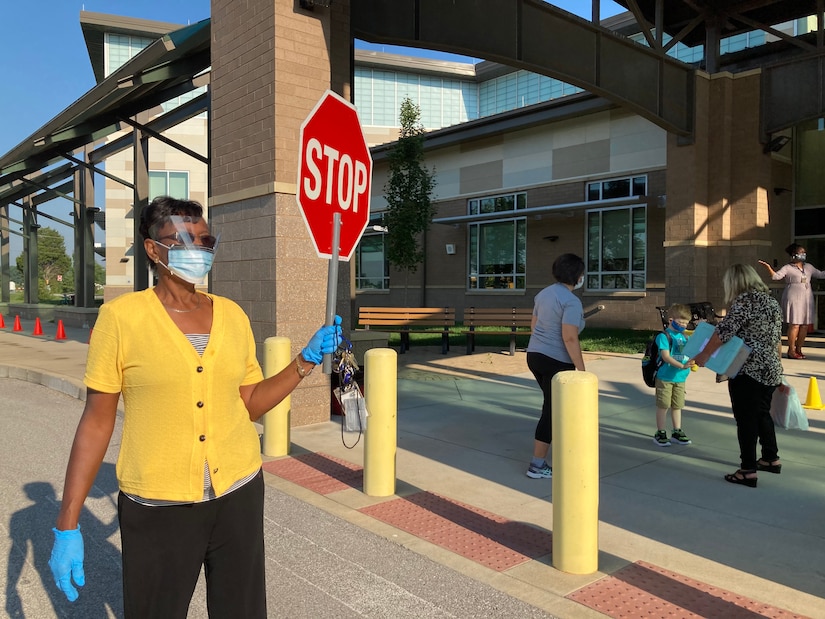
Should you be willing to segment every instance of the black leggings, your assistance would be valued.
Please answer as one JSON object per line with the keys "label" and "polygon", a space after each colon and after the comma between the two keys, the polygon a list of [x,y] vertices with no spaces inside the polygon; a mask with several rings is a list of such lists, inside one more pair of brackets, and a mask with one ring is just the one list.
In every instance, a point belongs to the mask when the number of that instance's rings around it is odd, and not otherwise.
{"label": "black leggings", "polygon": [[144,619],[152,617],[167,619],[185,619],[202,565],[205,569],[208,613],[211,619],[232,619],[236,617],[266,619],[266,596],[263,530],[263,508],[264,488],[262,472],[253,480],[229,494],[214,500],[193,504],[153,507],[141,505],[120,493],[118,500],[118,513],[121,530],[123,574],[124,614],[126,619]]}
{"label": "black leggings", "polygon": [[770,415],[772,395],[776,387],[765,385],[746,375],[741,374],[729,381],[729,391],[733,412],[737,425],[737,436],[740,448],[741,469],[748,471],[757,470],[757,441],[761,442],[761,455],[763,460],[770,463],[779,457],[774,424]]}
{"label": "black leggings", "polygon": [[561,371],[575,370],[575,364],[562,362],[540,353],[527,352],[527,363],[543,392],[542,414],[535,430],[535,440],[550,444],[552,440],[552,402],[551,398],[552,378]]}

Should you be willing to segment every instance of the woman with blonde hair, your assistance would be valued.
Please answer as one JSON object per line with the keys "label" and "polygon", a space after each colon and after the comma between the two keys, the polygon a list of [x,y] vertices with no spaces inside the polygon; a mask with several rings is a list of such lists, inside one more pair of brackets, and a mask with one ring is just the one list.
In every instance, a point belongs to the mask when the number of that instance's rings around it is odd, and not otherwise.
{"label": "woman with blonde hair", "polygon": [[[781,470],[774,425],[769,413],[773,392],[781,382],[783,371],[781,363],[781,310],[778,303],[771,295],[768,287],[752,266],[744,264],[732,264],[723,275],[725,302],[730,305],[727,314],[717,327],[705,348],[694,359],[702,367],[717,349],[734,336],[739,336],[752,351],[737,375],[729,380],[728,385],[732,408],[737,425],[737,436],[740,448],[740,469],[723,477],[727,482],[756,488],[758,470],[779,474]],[[757,460],[757,442],[761,443],[761,458]]]}

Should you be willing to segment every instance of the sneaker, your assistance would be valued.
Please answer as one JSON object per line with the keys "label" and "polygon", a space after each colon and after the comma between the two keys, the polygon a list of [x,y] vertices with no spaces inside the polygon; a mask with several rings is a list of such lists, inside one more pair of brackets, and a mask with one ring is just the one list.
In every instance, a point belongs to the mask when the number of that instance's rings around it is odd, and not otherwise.
{"label": "sneaker", "polygon": [[545,462],[542,466],[537,466],[530,464],[526,473],[527,477],[535,479],[546,478],[552,478],[552,469],[549,464]]}
{"label": "sneaker", "polygon": [[656,432],[653,438],[653,442],[659,446],[664,447],[672,445],[669,439],[668,439],[666,431],[662,430]]}
{"label": "sneaker", "polygon": [[675,442],[682,445],[686,445],[691,444],[691,441],[681,429],[675,429],[671,435],[671,439]]}

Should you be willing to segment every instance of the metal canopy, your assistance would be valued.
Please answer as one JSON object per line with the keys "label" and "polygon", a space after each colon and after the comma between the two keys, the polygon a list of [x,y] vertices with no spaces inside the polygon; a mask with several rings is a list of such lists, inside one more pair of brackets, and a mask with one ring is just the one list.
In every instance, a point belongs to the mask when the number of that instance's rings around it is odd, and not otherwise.
{"label": "metal canopy", "polygon": [[164,35],[98,84],[74,103],[16,147],[0,158],[0,187],[61,161],[61,154],[74,151],[123,129],[120,119],[133,116],[194,88],[192,77],[210,67],[210,21],[208,19]]}
{"label": "metal canopy", "polygon": [[[90,158],[94,143],[117,132],[130,129],[131,143],[144,142],[155,127],[165,128],[210,107],[208,93],[159,117],[158,121],[135,129],[133,117],[209,82],[211,21],[207,20],[164,34],[28,138],[0,158],[0,219],[13,221],[8,215],[9,204],[23,209],[24,242],[26,261],[24,272],[26,303],[38,303],[37,288],[33,281],[37,271],[37,216],[41,215],[69,226],[74,229],[75,257],[76,307],[94,307],[94,224],[105,225],[104,214],[95,208],[93,175],[97,173],[131,186],[94,165]],[[56,197],[66,198],[74,204],[72,224],[37,211],[38,205]],[[7,254],[0,264],[0,301],[7,301],[9,272]],[[133,184],[137,205],[148,192],[148,175],[144,174],[140,183]],[[97,77],[102,63],[95,56],[92,43],[98,34],[84,31]],[[142,151],[141,170],[148,166],[148,149]],[[101,22],[92,15],[86,14],[83,19],[90,22]],[[74,180],[55,187],[51,186],[70,177]],[[165,141],[186,152],[185,148],[160,136]],[[17,233],[2,225],[3,234]],[[0,234],[0,244],[6,244],[7,238]],[[136,283],[140,265],[135,261]],[[202,160],[203,156],[188,152]]]}
{"label": "metal canopy", "polygon": [[373,42],[420,47],[481,58],[553,77],[619,103],[667,130],[682,136],[691,136],[693,131],[694,68],[669,57],[662,51],[641,46],[610,30],[559,9],[541,0],[451,0],[351,0],[351,23],[354,36]]}
{"label": "metal canopy", "polygon": [[[817,14],[817,0],[666,0],[614,0],[634,14],[640,22],[654,27],[660,19],[662,31],[690,46],[706,44],[706,31],[718,27],[719,38],[723,38],[792,20]],[[657,16],[657,5],[662,8]]]}

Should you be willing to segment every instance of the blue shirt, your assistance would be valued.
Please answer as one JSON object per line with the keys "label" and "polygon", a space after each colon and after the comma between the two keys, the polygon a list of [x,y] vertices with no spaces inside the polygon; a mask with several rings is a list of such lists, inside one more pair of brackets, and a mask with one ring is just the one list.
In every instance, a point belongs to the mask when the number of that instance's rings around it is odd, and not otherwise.
{"label": "blue shirt", "polygon": [[543,289],[535,296],[533,314],[535,318],[535,326],[527,347],[527,352],[538,352],[558,361],[566,363],[573,363],[562,340],[562,324],[575,325],[580,333],[585,325],[582,303],[578,297],[572,293],[568,287],[560,283],[556,283]]}
{"label": "blue shirt", "polygon": [[[685,382],[690,372],[689,367],[685,369],[680,369],[664,362],[658,371],[656,377],[664,382],[671,382],[678,383]],[[667,332],[671,338],[671,342],[669,351],[674,360],[684,363],[689,358],[681,353],[688,339],[683,334],[675,331],[669,326]],[[659,355],[661,359],[661,349],[668,349],[668,339],[664,332],[657,334],[656,341],[660,351]]]}

